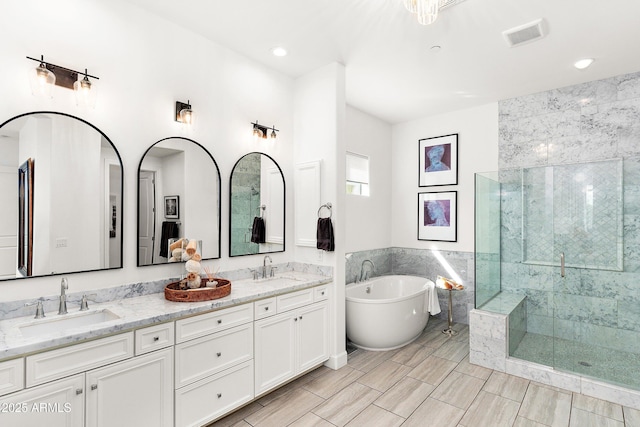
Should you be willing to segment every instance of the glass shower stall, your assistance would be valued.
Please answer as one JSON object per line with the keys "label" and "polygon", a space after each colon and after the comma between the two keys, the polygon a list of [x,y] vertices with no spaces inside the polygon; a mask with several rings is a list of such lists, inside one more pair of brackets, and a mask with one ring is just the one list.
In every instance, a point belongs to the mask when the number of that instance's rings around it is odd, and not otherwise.
{"label": "glass shower stall", "polygon": [[492,311],[496,306],[491,303],[499,294],[522,302],[509,313],[509,356],[640,390],[640,159],[633,158],[515,169],[476,175],[475,214],[476,308]]}

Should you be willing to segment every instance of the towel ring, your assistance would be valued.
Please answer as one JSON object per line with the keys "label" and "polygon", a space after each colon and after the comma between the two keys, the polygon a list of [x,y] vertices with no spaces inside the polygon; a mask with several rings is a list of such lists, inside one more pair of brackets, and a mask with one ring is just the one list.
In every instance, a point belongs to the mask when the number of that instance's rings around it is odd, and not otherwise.
{"label": "towel ring", "polygon": [[327,203],[320,206],[320,208],[318,210],[318,217],[321,218],[320,214],[322,209],[323,208],[327,208],[329,212],[329,218],[333,217],[332,216],[332,205],[331,203]]}

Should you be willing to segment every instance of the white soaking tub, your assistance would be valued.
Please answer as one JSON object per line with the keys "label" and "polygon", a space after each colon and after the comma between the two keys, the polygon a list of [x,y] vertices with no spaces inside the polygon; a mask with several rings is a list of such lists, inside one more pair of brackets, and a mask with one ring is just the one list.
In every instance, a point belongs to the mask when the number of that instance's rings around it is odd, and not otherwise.
{"label": "white soaking tub", "polygon": [[440,312],[435,286],[431,280],[414,276],[392,275],[379,277],[359,283],[348,284],[346,288],[346,322],[347,336],[352,343],[358,347],[369,350],[381,351],[399,348],[417,339],[427,324],[430,312],[435,315]]}

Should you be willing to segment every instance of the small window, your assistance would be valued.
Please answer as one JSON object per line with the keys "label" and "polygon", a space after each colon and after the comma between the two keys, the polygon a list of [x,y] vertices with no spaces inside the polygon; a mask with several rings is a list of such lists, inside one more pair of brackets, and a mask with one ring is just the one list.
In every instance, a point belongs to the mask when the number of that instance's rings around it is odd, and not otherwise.
{"label": "small window", "polygon": [[348,152],[346,154],[346,193],[353,195],[369,196],[369,158],[359,154]]}

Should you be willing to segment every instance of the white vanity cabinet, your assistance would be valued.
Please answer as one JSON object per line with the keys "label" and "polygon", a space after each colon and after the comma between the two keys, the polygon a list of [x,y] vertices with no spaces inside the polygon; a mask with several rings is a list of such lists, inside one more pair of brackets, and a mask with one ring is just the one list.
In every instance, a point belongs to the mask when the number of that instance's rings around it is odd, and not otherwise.
{"label": "white vanity cabinet", "polygon": [[173,423],[173,348],[168,348],[150,353],[108,366],[90,371],[86,373],[86,427],[128,426],[145,427],[171,427]]}
{"label": "white vanity cabinet", "polygon": [[19,358],[17,359],[11,360],[0,363],[0,396],[16,391],[21,390],[24,386],[24,358]]}
{"label": "white vanity cabinet", "polygon": [[[134,357],[133,331],[99,339],[27,356],[25,364],[26,389],[0,397],[0,425],[21,427],[40,426],[106,427],[115,426],[131,426],[168,427],[173,426],[173,385],[174,351],[173,346]],[[173,329],[173,322],[168,326]],[[3,406],[7,409],[2,413]]]}
{"label": "white vanity cabinet", "polygon": [[296,292],[279,297],[277,302],[278,314],[256,321],[254,325],[255,343],[254,363],[255,367],[255,396],[260,395],[287,381],[297,375],[326,361],[329,355],[328,346],[328,306],[326,300],[326,286],[320,292],[316,288]]}
{"label": "white vanity cabinet", "polygon": [[254,343],[253,328],[254,304],[250,303],[176,321],[175,374],[175,427],[192,426],[202,426],[253,399],[253,359]]}
{"label": "white vanity cabinet", "polygon": [[31,388],[0,398],[0,425],[10,427],[80,427],[84,426],[85,406],[85,373],[76,375]]}

